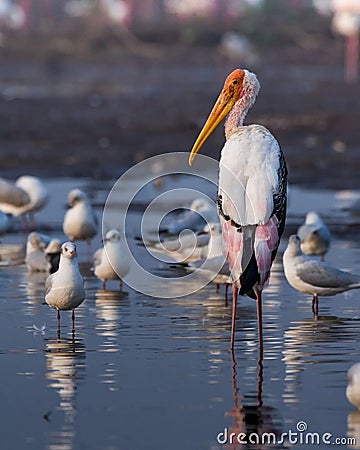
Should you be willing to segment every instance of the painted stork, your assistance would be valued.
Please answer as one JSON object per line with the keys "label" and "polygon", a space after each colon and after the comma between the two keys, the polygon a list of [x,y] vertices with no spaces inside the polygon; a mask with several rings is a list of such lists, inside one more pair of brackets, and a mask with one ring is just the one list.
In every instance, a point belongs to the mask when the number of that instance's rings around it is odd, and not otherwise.
{"label": "painted stork", "polygon": [[232,309],[231,350],[234,346],[237,295],[247,295],[256,299],[257,309],[259,352],[262,356],[262,291],[268,281],[271,266],[276,254],[285,223],[286,207],[287,171],[285,159],[276,139],[265,127],[256,124],[244,126],[243,122],[248,111],[255,101],[260,88],[256,75],[246,70],[236,69],[227,77],[223,88],[190,153],[189,162],[191,166],[196,154],[219,123],[226,117],[225,126],[226,142],[222,150],[219,166],[218,205],[218,212],[222,226],[223,251],[229,263],[232,279]]}

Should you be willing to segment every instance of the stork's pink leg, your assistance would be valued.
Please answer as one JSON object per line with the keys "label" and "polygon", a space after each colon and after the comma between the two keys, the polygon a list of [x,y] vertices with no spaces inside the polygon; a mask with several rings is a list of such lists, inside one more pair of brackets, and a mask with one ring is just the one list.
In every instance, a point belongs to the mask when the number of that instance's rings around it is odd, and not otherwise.
{"label": "stork's pink leg", "polygon": [[233,350],[234,348],[235,327],[237,302],[238,290],[236,282],[232,282],[232,317],[231,336],[230,349]]}
{"label": "stork's pink leg", "polygon": [[259,359],[260,357],[262,360],[263,350],[263,343],[262,322],[262,300],[261,291],[256,291],[256,295],[257,315],[258,335]]}

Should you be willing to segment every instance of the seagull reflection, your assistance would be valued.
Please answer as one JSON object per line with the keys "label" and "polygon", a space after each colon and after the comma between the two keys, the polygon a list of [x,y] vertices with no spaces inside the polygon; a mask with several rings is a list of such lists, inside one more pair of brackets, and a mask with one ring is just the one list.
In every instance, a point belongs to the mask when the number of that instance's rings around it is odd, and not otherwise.
{"label": "seagull reflection", "polygon": [[[97,316],[96,327],[96,333],[104,338],[100,346],[99,352],[119,352],[119,332],[125,328],[124,317],[129,314],[129,308],[128,293],[121,291],[98,290],[95,294],[96,318]],[[108,362],[105,367],[105,372],[100,377],[102,383],[107,384],[109,390],[113,391],[117,390],[117,376],[116,378],[117,369],[115,359]]]}
{"label": "seagull reflection", "polygon": [[[273,416],[275,412],[274,408],[268,407],[263,405],[262,393],[263,373],[263,363],[261,354],[259,353],[257,370],[256,391],[256,395],[240,395],[237,383],[237,375],[235,354],[231,350],[232,372],[233,406],[231,411],[225,413],[225,417],[233,417],[233,425],[228,428],[227,435],[235,437],[227,442],[224,448],[235,449],[247,448],[251,445],[250,436],[255,439],[255,435],[259,437],[260,441],[256,448],[261,449],[274,448],[275,440],[280,436],[281,432],[273,424]],[[271,434],[270,442],[267,441],[261,444],[261,438],[264,433]],[[248,441],[248,444],[244,443]]]}
{"label": "seagull reflection", "polygon": [[[333,359],[335,349],[339,356],[339,360],[341,360],[341,355],[345,355],[349,353],[349,343],[357,342],[358,338],[358,320],[352,320],[342,319],[335,316],[319,316],[316,318],[306,318],[301,321],[292,322],[287,330],[284,334],[284,341],[283,360],[285,363],[285,384],[284,401],[287,403],[299,403],[300,401],[298,392],[301,390],[301,374],[306,368],[306,364],[316,364],[320,362],[327,362]],[[324,352],[324,348],[328,348],[329,352]]]}
{"label": "seagull reflection", "polygon": [[43,303],[44,299],[44,287],[46,278],[48,274],[44,272],[29,272],[27,271],[22,274],[22,280],[20,285],[20,289],[25,292],[27,305],[26,310],[26,315],[38,315],[38,307]]}
{"label": "seagull reflection", "polygon": [[360,449],[360,410],[355,410],[348,415],[347,420],[347,434],[348,438],[353,438],[354,440],[353,444],[349,443],[348,446],[349,448],[358,449]]}
{"label": "seagull reflection", "polygon": [[[76,394],[79,381],[85,379],[85,366],[86,351],[84,343],[73,335],[72,338],[68,338],[46,339],[46,365],[47,371],[45,375],[49,382],[49,387],[56,389],[59,395],[60,399],[59,405],[56,409],[64,413],[64,418],[60,430],[48,434],[48,449],[53,450],[69,450],[73,449],[73,440],[75,435],[74,424],[77,412],[76,403]],[[51,421],[51,410],[46,416],[46,420]]]}

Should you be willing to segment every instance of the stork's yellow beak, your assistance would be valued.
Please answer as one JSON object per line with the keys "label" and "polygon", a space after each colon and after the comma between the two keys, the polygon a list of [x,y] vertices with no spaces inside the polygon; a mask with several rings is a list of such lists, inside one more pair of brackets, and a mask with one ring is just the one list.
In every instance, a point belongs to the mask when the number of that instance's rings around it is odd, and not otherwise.
{"label": "stork's yellow beak", "polygon": [[196,140],[190,153],[188,163],[191,165],[196,155],[207,139],[219,124],[231,110],[240,96],[242,87],[242,83],[244,76],[244,72],[240,69],[235,69],[227,78],[223,88],[217,100],[204,125],[199,135]]}

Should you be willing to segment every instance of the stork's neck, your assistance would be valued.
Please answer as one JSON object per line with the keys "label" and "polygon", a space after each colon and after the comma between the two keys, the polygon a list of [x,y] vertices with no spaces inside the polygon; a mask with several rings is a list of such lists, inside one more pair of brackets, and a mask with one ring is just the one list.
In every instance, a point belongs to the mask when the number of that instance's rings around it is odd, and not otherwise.
{"label": "stork's neck", "polygon": [[236,102],[234,106],[229,113],[225,121],[225,136],[227,141],[231,135],[236,131],[237,131],[239,127],[243,126],[243,123],[251,104],[244,102],[244,99],[240,99],[240,100]]}

